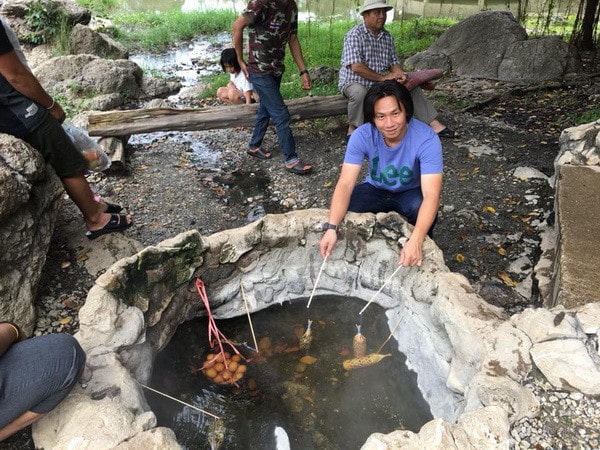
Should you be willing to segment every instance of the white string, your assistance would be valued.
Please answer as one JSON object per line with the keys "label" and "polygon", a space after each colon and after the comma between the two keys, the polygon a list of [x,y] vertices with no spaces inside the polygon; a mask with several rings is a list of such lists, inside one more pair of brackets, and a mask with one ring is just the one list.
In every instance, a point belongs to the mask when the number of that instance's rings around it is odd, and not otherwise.
{"label": "white string", "polygon": [[182,404],[212,417],[216,419],[220,419],[220,417],[199,408],[178,399],[169,395],[149,387],[145,385],[140,383],[142,387],[161,395],[172,400]]}

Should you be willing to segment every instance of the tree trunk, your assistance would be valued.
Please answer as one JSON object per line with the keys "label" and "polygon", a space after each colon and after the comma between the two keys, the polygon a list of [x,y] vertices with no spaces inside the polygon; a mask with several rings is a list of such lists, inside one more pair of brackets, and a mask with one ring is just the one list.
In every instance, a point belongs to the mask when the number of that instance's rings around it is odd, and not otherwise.
{"label": "tree trunk", "polygon": [[[598,24],[600,11],[600,0],[581,0],[582,2],[578,15],[573,28],[572,41],[580,50],[593,50],[596,43],[595,31]],[[583,8],[583,16],[581,19],[580,15]],[[579,23],[581,23],[581,27],[579,27]]]}
{"label": "tree trunk", "polygon": [[[89,114],[88,132],[90,136],[122,136],[159,131],[193,131],[244,126],[253,126],[257,109],[257,104],[247,105],[210,107],[198,109],[178,109],[166,108],[114,111]],[[321,97],[308,97],[286,101],[292,121],[347,114],[347,99],[341,95]]]}

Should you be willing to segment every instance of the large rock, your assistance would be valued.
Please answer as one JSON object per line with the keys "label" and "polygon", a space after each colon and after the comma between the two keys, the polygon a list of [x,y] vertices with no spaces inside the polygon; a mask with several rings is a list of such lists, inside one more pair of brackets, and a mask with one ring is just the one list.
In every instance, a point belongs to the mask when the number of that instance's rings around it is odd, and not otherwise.
{"label": "large rock", "polygon": [[63,193],[63,189],[59,179],[51,168],[46,166],[40,153],[23,141],[8,135],[0,134],[0,189],[3,193],[0,197],[0,318],[17,322],[29,333],[33,328],[35,317],[34,303],[40,278]]}
{"label": "large rock", "polygon": [[[30,5],[39,0],[4,0],[0,8],[0,12],[10,23],[17,36],[21,41],[29,36],[32,32],[31,28],[27,25],[24,19],[27,13],[30,9]],[[58,10],[66,16],[68,24],[72,25],[79,24],[87,25],[91,19],[91,10],[81,6],[72,0],[55,0],[55,4],[58,6]]]}
{"label": "large rock", "polygon": [[420,69],[437,68],[463,76],[498,79],[505,81],[522,82],[559,79],[578,71],[581,66],[581,60],[575,48],[556,37],[547,37],[536,39],[528,39],[527,33],[510,12],[504,11],[485,11],[468,17],[447,30],[426,50],[412,56],[405,61],[406,66]]}
{"label": "large rock", "polygon": [[73,27],[71,34],[71,54],[90,54],[109,59],[128,59],[129,55],[128,51],[123,45],[116,41],[106,34],[97,32],[86,26],[78,24]]}
{"label": "large rock", "polygon": [[34,72],[42,84],[54,95],[67,95],[74,90],[78,93],[95,94],[119,93],[122,97],[130,99],[138,98],[141,93],[140,89],[143,73],[141,68],[134,62],[127,60],[106,60],[93,55],[67,55],[53,58],[35,68]]}
{"label": "large rock", "polygon": [[507,48],[504,56],[498,67],[497,77],[501,80],[514,81],[538,81],[560,79],[567,75],[577,73],[581,68],[581,62],[578,52],[574,46],[565,42],[557,36],[549,36],[540,38],[516,42],[512,44]]}

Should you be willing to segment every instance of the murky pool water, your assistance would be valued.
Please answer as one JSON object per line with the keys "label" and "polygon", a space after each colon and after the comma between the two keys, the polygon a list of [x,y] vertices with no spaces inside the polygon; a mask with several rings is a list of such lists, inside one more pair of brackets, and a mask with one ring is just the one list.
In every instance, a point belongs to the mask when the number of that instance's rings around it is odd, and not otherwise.
{"label": "murky pool water", "polygon": [[[362,333],[367,339],[368,353],[392,354],[375,365],[347,371],[342,368],[342,361],[352,357],[352,341],[364,302],[357,299],[333,296],[314,297],[309,311],[304,300],[274,306],[252,315],[252,322],[261,353],[257,354],[240,344],[237,348],[249,361],[246,376],[240,380],[238,387],[218,385],[210,381],[201,373],[191,370],[201,366],[209,350],[206,319],[196,319],[182,325],[166,348],[157,356],[151,387],[221,417],[224,430],[222,448],[247,448],[266,449],[275,448],[275,427],[285,430],[293,449],[358,449],[372,432],[387,433],[400,428],[416,431],[433,417],[416,384],[416,374],[406,369],[404,356],[397,351],[397,343],[392,339],[383,345],[390,333],[383,309],[373,303],[362,315]],[[147,397],[161,425],[171,427],[175,432],[180,443],[189,449],[211,449],[215,420],[189,407],[149,392]],[[250,347],[254,346],[247,316],[217,322],[220,331],[234,342],[246,342]],[[307,321],[308,311],[313,321],[314,339],[309,350],[299,350],[297,335],[304,331]],[[315,363],[303,364],[299,361],[307,355]]]}

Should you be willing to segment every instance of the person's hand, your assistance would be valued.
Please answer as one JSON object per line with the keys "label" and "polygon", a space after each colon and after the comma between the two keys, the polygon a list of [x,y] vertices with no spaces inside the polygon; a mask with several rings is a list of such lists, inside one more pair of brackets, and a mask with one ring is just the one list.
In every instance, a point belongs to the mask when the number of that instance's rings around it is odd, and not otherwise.
{"label": "person's hand", "polygon": [[411,237],[404,245],[401,251],[400,256],[399,265],[406,266],[421,266],[423,258],[422,249],[422,241],[418,241],[418,240]]}
{"label": "person's hand", "polygon": [[238,60],[240,67],[246,78],[247,79],[249,80],[249,74],[246,63],[242,60]]}
{"label": "person's hand", "polygon": [[302,88],[304,90],[310,90],[312,87],[312,81],[308,72],[304,72],[301,76]]}
{"label": "person's hand", "polygon": [[47,109],[50,113],[58,122],[62,124],[66,118],[66,114],[61,106],[58,102],[54,101],[52,107],[53,108]]}
{"label": "person's hand", "polygon": [[320,249],[320,253],[323,258],[331,254],[335,245],[337,241],[337,232],[332,229],[328,229],[324,234],[320,241],[319,245]]}

